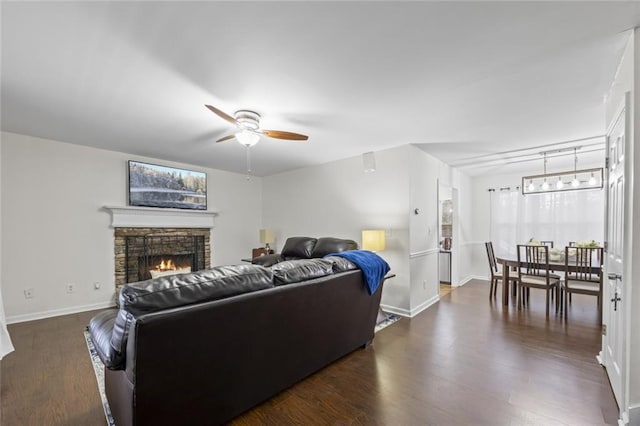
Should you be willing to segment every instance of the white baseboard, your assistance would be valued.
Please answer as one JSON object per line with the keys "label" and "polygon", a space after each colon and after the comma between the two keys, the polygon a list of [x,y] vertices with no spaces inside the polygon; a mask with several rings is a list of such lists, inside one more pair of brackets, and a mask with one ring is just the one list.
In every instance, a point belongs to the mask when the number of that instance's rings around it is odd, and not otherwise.
{"label": "white baseboard", "polygon": [[417,315],[439,301],[440,299],[439,295],[437,295],[427,300],[415,308],[411,310],[410,315],[410,317],[413,317]]}
{"label": "white baseboard", "polygon": [[469,275],[459,282],[457,285],[453,286],[454,287],[459,287],[464,285],[470,281],[476,279],[478,280],[489,281],[489,278],[483,276],[477,275]]}
{"label": "white baseboard", "polygon": [[388,313],[390,313],[398,315],[405,317],[410,317],[410,313],[408,310],[400,308],[395,307],[390,305],[380,304],[380,308],[384,311]]}
{"label": "white baseboard", "polygon": [[92,304],[77,306],[46,311],[33,313],[10,316],[6,317],[7,324],[17,323],[48,318],[82,312],[113,307],[116,305],[112,300],[107,302],[101,302]]}
{"label": "white baseboard", "polygon": [[380,307],[383,311],[394,314],[402,316],[411,318],[417,315],[440,300],[440,297],[437,295],[427,300],[414,309],[409,310],[388,305],[381,304]]}

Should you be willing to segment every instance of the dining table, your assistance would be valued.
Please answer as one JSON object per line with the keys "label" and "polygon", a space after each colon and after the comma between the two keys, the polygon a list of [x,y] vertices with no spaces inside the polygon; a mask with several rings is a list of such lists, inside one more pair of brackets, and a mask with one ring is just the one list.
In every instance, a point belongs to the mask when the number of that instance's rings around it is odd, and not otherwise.
{"label": "dining table", "polygon": [[[508,305],[509,301],[511,273],[518,274],[518,268],[522,267],[524,262],[518,262],[517,255],[513,254],[514,255],[496,256],[496,261],[502,265],[502,270],[503,274],[502,278],[503,284],[503,292],[502,296],[504,305]],[[563,272],[567,271],[567,266],[565,263],[564,257],[560,258],[549,258],[548,269],[553,272]],[[602,266],[600,260],[594,261],[591,268],[593,273],[599,273]],[[576,267],[570,264],[568,266],[569,270]],[[602,294],[602,283],[600,288],[601,296]]]}

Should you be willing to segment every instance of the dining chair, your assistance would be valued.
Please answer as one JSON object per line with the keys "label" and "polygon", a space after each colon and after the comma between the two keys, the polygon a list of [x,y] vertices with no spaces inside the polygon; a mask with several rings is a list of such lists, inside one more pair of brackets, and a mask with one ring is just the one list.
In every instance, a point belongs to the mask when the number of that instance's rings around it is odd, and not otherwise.
{"label": "dining chair", "polygon": [[517,245],[517,254],[519,267],[518,272],[518,309],[527,304],[529,297],[529,290],[532,288],[543,289],[546,293],[546,315],[549,316],[549,305],[553,295],[552,291],[555,291],[555,307],[557,312],[559,308],[559,298],[560,278],[558,275],[552,274],[549,268],[549,247],[545,245],[540,246],[522,245]]}
{"label": "dining chair", "polygon": [[487,254],[489,264],[490,272],[490,291],[489,298],[496,297],[498,282],[502,280],[502,272],[501,268],[497,263],[493,249],[492,242],[488,241],[490,242],[485,242],[485,246]]}
{"label": "dining chair", "polygon": [[[490,298],[495,297],[497,293],[497,289],[498,283],[503,280],[503,274],[502,265],[497,263],[492,243],[490,240],[489,242],[485,242],[485,246],[487,254],[491,276],[490,277],[491,284],[490,289]],[[516,296],[517,288],[517,279],[513,277],[508,281],[513,282],[513,296]]]}
{"label": "dining chair", "polygon": [[603,278],[601,261],[603,254],[603,247],[571,247],[567,246],[565,249],[565,275],[562,290],[564,302],[564,309],[565,319],[568,315],[568,305],[571,301],[571,293],[597,296],[598,317],[601,324],[602,321],[602,290]]}
{"label": "dining chair", "polygon": [[554,242],[552,241],[547,241],[541,240],[540,243],[544,246],[548,246],[550,248],[554,248]]}

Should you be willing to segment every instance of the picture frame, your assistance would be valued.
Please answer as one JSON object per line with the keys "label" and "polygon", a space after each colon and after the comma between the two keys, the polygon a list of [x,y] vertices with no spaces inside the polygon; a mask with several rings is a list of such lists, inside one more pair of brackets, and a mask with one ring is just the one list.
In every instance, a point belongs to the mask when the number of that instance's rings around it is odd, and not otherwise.
{"label": "picture frame", "polygon": [[207,210],[207,176],[205,172],[196,171],[129,160],[128,165],[128,201],[130,206],[136,206],[198,210]]}

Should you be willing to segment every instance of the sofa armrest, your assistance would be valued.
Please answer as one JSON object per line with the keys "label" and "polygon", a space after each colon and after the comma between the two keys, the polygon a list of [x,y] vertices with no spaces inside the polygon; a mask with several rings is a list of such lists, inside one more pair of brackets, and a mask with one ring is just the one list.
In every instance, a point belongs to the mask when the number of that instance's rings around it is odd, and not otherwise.
{"label": "sofa armrest", "polygon": [[265,267],[269,267],[280,262],[284,260],[284,257],[280,253],[276,254],[272,254],[261,256],[256,257],[252,259],[252,264],[259,265]]}
{"label": "sofa armrest", "polygon": [[111,340],[116,317],[118,313],[118,309],[110,309],[99,313],[92,318],[89,323],[88,330],[98,355],[105,366],[110,369],[123,369],[122,358],[111,345]]}

